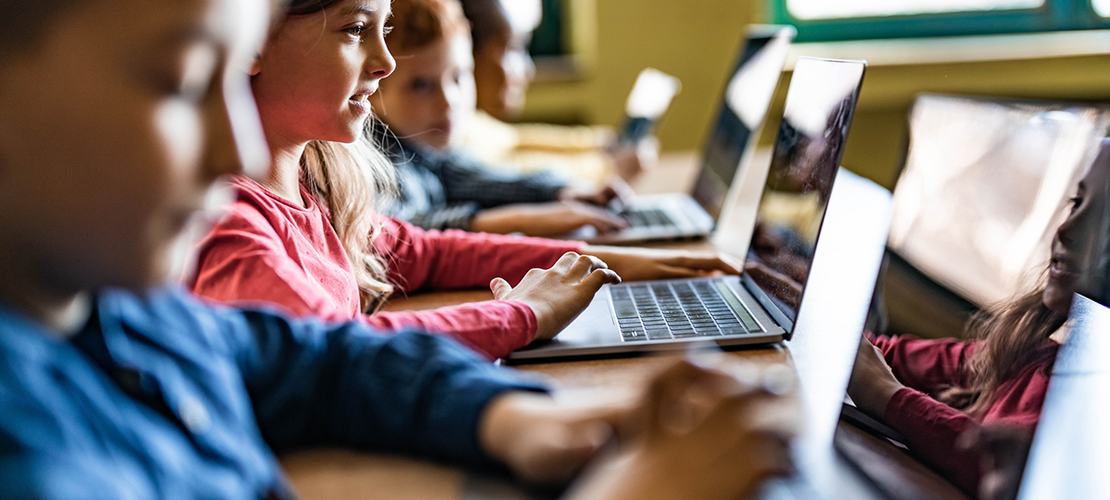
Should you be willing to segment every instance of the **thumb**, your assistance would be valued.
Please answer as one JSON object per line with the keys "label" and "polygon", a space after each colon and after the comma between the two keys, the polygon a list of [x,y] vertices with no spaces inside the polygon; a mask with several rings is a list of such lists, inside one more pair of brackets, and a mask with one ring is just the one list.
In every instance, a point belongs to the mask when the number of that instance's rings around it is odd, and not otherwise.
{"label": "thumb", "polygon": [[498,277],[490,281],[490,288],[493,293],[496,300],[500,300],[510,292],[512,288],[507,281],[502,278]]}

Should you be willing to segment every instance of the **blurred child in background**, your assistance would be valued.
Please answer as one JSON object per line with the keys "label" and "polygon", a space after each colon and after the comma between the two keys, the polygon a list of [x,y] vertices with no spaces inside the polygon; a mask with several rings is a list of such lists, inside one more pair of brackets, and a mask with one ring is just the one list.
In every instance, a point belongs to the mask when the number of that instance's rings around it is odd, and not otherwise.
{"label": "blurred child in background", "polygon": [[515,166],[524,172],[552,168],[580,179],[602,184],[614,174],[629,182],[657,162],[658,146],[654,136],[630,143],[621,142],[609,128],[594,126],[568,126],[532,123],[526,124],[509,124],[518,120],[524,107],[526,90],[536,70],[528,51],[532,33],[541,22],[542,8],[541,0],[461,0],[465,14],[470,23],[473,43],[474,67],[478,112],[461,141],[461,149],[490,164]]}
{"label": "blurred child in background", "polygon": [[503,234],[518,233],[534,236],[554,236],[568,233],[586,224],[604,232],[626,226],[624,219],[603,208],[624,190],[623,183],[585,189],[576,188],[566,177],[546,169],[526,175],[487,167],[471,156],[454,150],[465,133],[475,110],[475,93],[469,27],[457,0],[404,0],[395,2],[387,43],[397,62],[396,71],[382,83],[373,100],[376,116],[390,126],[380,139],[397,169],[399,188],[398,198],[386,211],[427,230],[452,228]]}

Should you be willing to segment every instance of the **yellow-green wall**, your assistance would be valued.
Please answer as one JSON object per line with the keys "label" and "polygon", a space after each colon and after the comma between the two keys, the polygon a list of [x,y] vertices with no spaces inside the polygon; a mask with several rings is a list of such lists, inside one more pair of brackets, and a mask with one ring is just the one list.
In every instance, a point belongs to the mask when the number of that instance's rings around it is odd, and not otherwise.
{"label": "yellow-green wall", "polygon": [[659,131],[659,136],[665,150],[695,149],[700,143],[745,26],[753,22],[757,15],[752,4],[741,0],[595,0],[578,3],[594,7],[596,28],[596,51],[583,79],[569,82],[535,82],[529,91],[525,119],[564,121],[584,121],[590,123],[618,125],[623,114],[625,100],[640,69],[651,66],[680,78],[683,85]]}
{"label": "yellow-green wall", "polygon": [[[683,85],[658,133],[664,151],[699,149],[745,25],[761,20],[760,3],[735,0],[574,0],[592,11],[596,28],[596,50],[581,79],[561,82],[536,82],[530,90],[525,118],[535,120],[573,121],[615,125],[621,120],[625,98],[639,70],[650,65],[681,78]],[[1037,99],[1110,101],[1110,55],[1086,55],[1082,56],[978,62],[872,65],[868,70],[843,165],[888,187],[893,186],[906,139],[905,115],[915,95],[922,92],[966,94]],[[770,117],[779,116],[785,91],[781,86]],[[775,123],[769,123],[762,138],[765,144],[772,141]],[[821,56],[859,57],[854,53],[836,54],[825,47]]]}

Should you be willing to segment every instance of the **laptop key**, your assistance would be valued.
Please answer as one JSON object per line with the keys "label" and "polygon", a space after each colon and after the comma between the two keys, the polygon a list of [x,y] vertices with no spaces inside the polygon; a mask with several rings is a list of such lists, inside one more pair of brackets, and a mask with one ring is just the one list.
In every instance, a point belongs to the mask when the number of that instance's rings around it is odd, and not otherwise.
{"label": "laptop key", "polygon": [[709,325],[694,325],[695,331],[700,334],[719,334],[719,329],[714,323]]}
{"label": "laptop key", "polygon": [[725,335],[734,335],[745,334],[749,332],[741,325],[737,324],[736,326],[722,326],[720,329],[721,333]]}
{"label": "laptop key", "polygon": [[645,330],[645,334],[647,335],[648,339],[654,340],[661,339],[667,339],[672,338],[669,330],[662,328],[649,328]]}

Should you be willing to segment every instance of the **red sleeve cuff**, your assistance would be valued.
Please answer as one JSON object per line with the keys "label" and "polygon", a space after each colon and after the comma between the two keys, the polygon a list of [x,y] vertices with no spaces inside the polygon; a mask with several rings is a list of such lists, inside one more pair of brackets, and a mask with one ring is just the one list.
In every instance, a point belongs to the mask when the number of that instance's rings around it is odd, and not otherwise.
{"label": "red sleeve cuff", "polygon": [[506,304],[512,307],[523,320],[522,324],[517,325],[516,331],[520,333],[518,348],[526,346],[535,339],[538,328],[538,322],[534,311],[530,306],[518,301],[502,301]]}
{"label": "red sleeve cuff", "polygon": [[956,443],[968,429],[977,425],[975,421],[958,410],[946,405],[915,389],[904,387],[895,392],[884,411],[885,421],[904,435],[910,450],[943,473],[954,484],[968,492],[977,492],[980,466],[978,453],[961,449]]}

